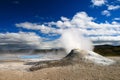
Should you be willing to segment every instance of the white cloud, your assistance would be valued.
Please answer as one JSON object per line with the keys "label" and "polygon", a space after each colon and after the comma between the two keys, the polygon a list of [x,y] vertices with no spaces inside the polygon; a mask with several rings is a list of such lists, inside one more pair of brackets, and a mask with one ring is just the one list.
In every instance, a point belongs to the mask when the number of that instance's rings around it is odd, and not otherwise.
{"label": "white cloud", "polygon": [[36,34],[32,32],[19,32],[17,33],[0,33],[0,48],[3,49],[22,49],[20,48],[24,49],[28,48],[29,49],[41,49],[54,48],[61,47],[61,44],[57,42],[59,42],[59,39],[54,41],[49,41],[45,42],[43,39],[43,38]]}
{"label": "white cloud", "polygon": [[102,41],[106,41],[107,39],[108,43],[110,41],[119,41],[120,40],[120,36],[104,36],[100,37],[92,37],[91,36],[92,40],[96,41],[97,40]]}
{"label": "white cloud", "polygon": [[[99,23],[99,24],[95,22],[94,23],[94,18],[92,17],[90,17],[86,14],[88,13],[82,12],[80,12],[75,15],[73,17],[70,21],[68,21],[71,26],[67,27],[70,28],[76,28],[83,33],[89,36],[93,35],[93,37],[88,37],[92,40],[96,40],[95,41],[99,40],[103,40],[107,41],[111,40],[115,41],[116,39],[116,41],[120,40],[119,36],[120,38],[120,31],[119,33],[120,27],[120,23],[114,21],[111,23],[105,22],[107,23]],[[64,24],[66,21],[62,22],[61,20],[61,24],[63,24],[65,25],[60,26],[63,27],[68,26]],[[58,24],[56,21],[56,25]],[[55,22],[54,23],[55,25]]]}
{"label": "white cloud", "polygon": [[[59,34],[63,34],[63,32],[67,29],[76,29],[81,32],[93,41],[102,41],[106,42],[115,41],[120,41],[120,23],[115,21],[114,21],[110,23],[106,21],[105,23],[97,23],[94,21],[95,19],[94,17],[90,17],[86,12],[79,12],[75,14],[72,19],[69,19],[65,17],[61,17],[61,19],[55,22],[49,22],[44,24],[40,24],[27,22],[16,24],[17,27],[19,27],[32,30],[40,31],[44,34],[54,33],[55,35]],[[61,47],[61,44],[59,39],[57,39],[53,41],[44,42],[43,38],[38,35],[34,33],[22,32],[18,32],[20,33],[4,33],[6,34],[0,33],[0,44],[8,44],[12,43],[21,44],[21,43],[26,45],[34,47],[33,46],[37,48],[54,48]],[[56,27],[56,28],[54,27],[55,25]]]}
{"label": "white cloud", "polygon": [[116,3],[115,2],[111,2],[115,5],[112,5],[106,4],[107,10],[105,10],[100,13],[103,15],[110,16],[112,14],[110,13],[112,10],[116,10],[120,9],[120,5],[116,5]]}
{"label": "white cloud", "polygon": [[91,0],[91,2],[92,2],[94,6],[100,6],[104,5],[107,1],[108,0]]}
{"label": "white cloud", "polygon": [[69,19],[65,17],[62,16],[61,19],[63,21],[69,21]]}
{"label": "white cloud", "polygon": [[93,17],[89,17],[85,12],[80,12],[75,15],[73,17],[71,21],[71,24],[75,26],[76,27],[87,27],[86,24],[87,23],[88,25],[90,21],[91,22],[94,18]]}
{"label": "white cloud", "polygon": [[120,9],[120,6],[118,5],[113,6],[115,5],[108,5],[108,10],[115,10]]}
{"label": "white cloud", "polygon": [[115,18],[112,20],[120,20],[120,18]]}
{"label": "white cloud", "polygon": [[[65,17],[61,17],[61,20],[54,22],[50,22],[43,24],[41,24],[26,22],[18,24],[15,25],[18,27],[39,31],[40,31],[45,34],[47,33],[48,34],[52,32],[52,33],[59,34],[63,34],[66,29],[76,29],[84,34],[93,41],[104,42],[111,44],[114,42],[112,41],[120,41],[120,23],[115,21],[111,22],[112,23],[107,22],[103,23],[97,23],[93,20],[95,20],[95,18],[91,17],[85,12],[79,12],[75,14],[72,19],[69,19]],[[62,47],[62,45],[59,39],[57,39],[53,41],[44,41],[44,39],[35,33],[33,32],[20,32],[16,33],[0,33],[0,45],[2,46],[6,45],[6,48],[9,45],[14,46],[14,48],[46,48],[55,48]],[[57,28],[53,28],[53,26],[59,27]],[[118,18],[114,18],[117,19],[118,21]]]}
{"label": "white cloud", "polygon": [[108,10],[104,10],[104,12],[103,10],[101,14],[106,16],[110,16],[111,15],[109,11]]}
{"label": "white cloud", "polygon": [[[98,40],[105,40],[107,41],[112,40],[116,40],[116,41],[120,40],[120,23],[114,21],[110,23],[108,22],[102,23],[98,23],[94,22],[95,18],[88,16],[89,15],[85,12],[79,12],[75,14],[72,19],[64,18],[64,16],[61,20],[54,22],[49,22],[47,23],[47,27],[51,29],[48,29],[50,33],[51,32],[55,32],[56,34],[60,34],[66,29],[71,28],[75,28],[77,29],[86,35],[89,36],[90,39],[93,40],[97,41]],[[42,26],[37,24],[36,26],[34,23],[29,23],[33,26],[30,26],[30,29],[33,29],[34,31],[34,27],[37,31],[38,30],[42,31],[40,27]],[[57,32],[53,31],[52,26],[56,26],[59,28],[57,29],[58,28],[55,29],[56,31]],[[29,29],[29,26],[28,27],[23,25],[22,27]],[[42,32],[46,33],[45,31],[49,32],[46,30]],[[20,24],[22,24],[21,22]],[[42,25],[44,25],[43,23]]]}
{"label": "white cloud", "polygon": [[30,33],[24,32],[21,32],[17,33],[0,33],[0,45],[4,45],[2,44],[6,45],[10,44],[8,45],[20,45],[18,46],[14,46],[14,48],[16,47],[27,46],[25,47],[30,47],[35,48],[33,47],[37,48],[39,45],[42,39],[37,35],[35,33],[31,33],[30,31]]}
{"label": "white cloud", "polygon": [[56,32],[55,28],[53,28],[49,26],[50,27],[43,25],[45,24],[40,25],[35,23],[25,22],[24,23],[14,24],[18,27],[21,27],[27,29],[34,30],[38,30],[42,32],[43,33],[49,34],[50,33]]}

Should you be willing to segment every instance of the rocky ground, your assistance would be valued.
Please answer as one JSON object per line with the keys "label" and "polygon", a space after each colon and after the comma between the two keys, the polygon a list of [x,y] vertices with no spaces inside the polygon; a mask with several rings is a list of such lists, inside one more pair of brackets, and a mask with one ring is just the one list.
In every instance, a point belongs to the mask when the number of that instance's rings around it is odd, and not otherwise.
{"label": "rocky ground", "polygon": [[[85,56],[84,52],[80,53],[80,54],[71,51],[71,53],[69,54],[61,60],[57,61],[46,61],[31,63],[32,62],[27,63],[22,61],[0,61],[0,80],[120,80],[120,57],[114,57],[107,57],[110,58],[116,61],[116,64],[113,64],[109,66],[98,65],[94,63],[88,62],[83,61],[81,58]],[[41,64],[42,62],[42,66],[41,68]]]}
{"label": "rocky ground", "polygon": [[13,65],[12,65],[8,67],[7,68],[9,69],[2,68],[1,66],[0,71],[0,80],[120,80],[120,57],[109,57],[117,61],[117,64],[109,66],[100,66],[90,63],[86,63],[82,62],[78,64],[63,66],[54,67],[46,68],[35,71],[29,71],[21,70],[26,68],[23,67],[24,63],[15,61],[15,62],[9,62],[9,64],[14,63],[14,64],[17,63],[18,67],[20,68],[21,65],[21,69],[18,69],[16,66],[16,69],[12,69]]}

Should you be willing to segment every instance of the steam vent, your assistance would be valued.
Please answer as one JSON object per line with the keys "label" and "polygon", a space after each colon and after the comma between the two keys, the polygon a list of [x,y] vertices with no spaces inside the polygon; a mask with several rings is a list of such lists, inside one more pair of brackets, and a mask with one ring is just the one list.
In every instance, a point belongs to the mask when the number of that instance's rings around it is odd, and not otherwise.
{"label": "steam vent", "polygon": [[63,58],[59,60],[46,61],[42,61],[30,63],[26,63],[29,64],[35,64],[30,68],[28,69],[31,71],[39,70],[39,69],[52,67],[63,66],[73,65],[79,63],[77,64],[85,62],[83,63],[90,63],[100,65],[111,65],[115,63],[116,62],[112,60],[104,57],[92,51],[88,51],[76,49],[75,49],[71,50],[71,51],[68,55]]}

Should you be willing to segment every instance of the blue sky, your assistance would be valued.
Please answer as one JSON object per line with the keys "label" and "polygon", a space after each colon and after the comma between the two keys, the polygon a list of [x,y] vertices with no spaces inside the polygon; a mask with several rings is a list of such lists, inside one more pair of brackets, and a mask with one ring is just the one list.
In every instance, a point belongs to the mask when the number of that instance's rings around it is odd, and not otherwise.
{"label": "blue sky", "polygon": [[[120,37],[120,0],[0,0],[0,45],[2,48],[7,45],[14,46],[19,45],[20,48],[26,47],[30,48],[28,47],[43,48],[40,46],[50,47],[55,47],[60,45],[61,44],[57,44],[59,40],[59,38],[61,35],[61,31],[65,31],[63,30],[67,28],[75,28],[79,30],[87,37],[97,44],[109,44],[116,45],[116,42],[118,42],[117,45],[119,45]],[[57,45],[53,46],[53,44]]]}

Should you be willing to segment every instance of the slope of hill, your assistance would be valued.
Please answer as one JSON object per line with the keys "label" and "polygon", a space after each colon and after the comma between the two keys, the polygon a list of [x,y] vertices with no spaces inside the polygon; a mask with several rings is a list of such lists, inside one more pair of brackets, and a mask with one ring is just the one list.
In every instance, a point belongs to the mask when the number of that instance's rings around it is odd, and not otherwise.
{"label": "slope of hill", "polygon": [[94,51],[104,56],[120,56],[120,46],[116,46],[108,45],[97,45],[99,46],[95,46]]}

